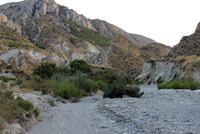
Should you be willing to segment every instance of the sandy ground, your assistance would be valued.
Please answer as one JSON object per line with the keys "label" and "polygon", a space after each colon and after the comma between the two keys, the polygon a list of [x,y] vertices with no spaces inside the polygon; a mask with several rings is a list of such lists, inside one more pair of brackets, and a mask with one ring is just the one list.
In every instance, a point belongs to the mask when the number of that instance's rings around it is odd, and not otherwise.
{"label": "sandy ground", "polygon": [[96,95],[84,98],[78,103],[59,104],[59,105],[51,108],[47,112],[43,113],[41,120],[43,120],[25,134],[154,134],[200,134],[200,90],[193,91],[187,90],[157,90],[157,87],[154,85],[141,85],[141,90],[145,92],[142,98],[133,98],[111,99],[102,99],[102,93],[98,92]]}

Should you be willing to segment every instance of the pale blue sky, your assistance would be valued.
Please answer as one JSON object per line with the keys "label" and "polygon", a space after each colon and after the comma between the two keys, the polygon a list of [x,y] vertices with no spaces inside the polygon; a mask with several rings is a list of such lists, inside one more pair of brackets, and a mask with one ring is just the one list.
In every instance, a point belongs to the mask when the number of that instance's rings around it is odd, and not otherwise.
{"label": "pale blue sky", "polygon": [[[192,34],[194,31],[198,22],[200,21],[200,14],[199,16],[200,10],[199,6],[200,4],[200,0],[103,0],[99,1],[89,0],[54,0],[59,4],[67,6],[69,8],[73,9],[79,13],[85,15],[87,18],[94,19],[98,18],[109,22],[127,31],[127,32],[139,34],[149,37],[159,42],[163,43],[167,45],[173,46],[177,44],[183,36]],[[1,0],[0,4],[17,1],[22,1],[20,0]]]}

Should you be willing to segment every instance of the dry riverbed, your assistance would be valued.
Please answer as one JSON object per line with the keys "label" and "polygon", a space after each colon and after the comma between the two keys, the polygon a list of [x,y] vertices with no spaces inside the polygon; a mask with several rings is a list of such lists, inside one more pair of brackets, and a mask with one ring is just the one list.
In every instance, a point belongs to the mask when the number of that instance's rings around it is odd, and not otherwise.
{"label": "dry riverbed", "polygon": [[93,96],[88,97],[84,98],[78,103],[58,104],[58,106],[52,107],[48,110],[44,112],[40,122],[29,131],[25,134],[154,134],[200,134],[200,90],[193,91],[187,90],[157,90],[157,87],[154,85],[141,85],[141,90],[145,92],[142,98],[133,98],[111,99],[102,99],[102,92],[99,92]]}

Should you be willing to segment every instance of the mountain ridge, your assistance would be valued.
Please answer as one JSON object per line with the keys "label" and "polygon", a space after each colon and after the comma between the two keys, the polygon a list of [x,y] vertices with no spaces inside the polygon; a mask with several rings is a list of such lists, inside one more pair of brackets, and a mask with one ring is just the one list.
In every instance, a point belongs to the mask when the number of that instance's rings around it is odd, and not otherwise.
{"label": "mountain ridge", "polygon": [[[97,20],[89,20],[83,15],[76,13],[74,10],[58,4],[53,0],[26,0],[21,2],[5,4],[0,6],[0,12],[6,16],[8,20],[12,21],[12,22],[20,27],[21,34],[29,39],[31,43],[45,51],[43,58],[38,60],[40,63],[45,61],[54,63],[59,66],[68,66],[69,62],[75,59],[83,59],[91,63],[96,63],[89,60],[96,60],[92,59],[101,53],[111,52],[109,58],[103,57],[102,58],[109,62],[108,67],[122,69],[125,67],[125,69],[141,69],[145,61],[147,61],[146,57],[141,57],[141,53],[149,53],[145,51],[142,52],[142,46],[156,42],[151,39],[138,35],[130,34],[123,30],[105,21]],[[121,59],[122,56],[125,62],[121,62],[122,65],[118,66],[117,59]],[[126,62],[132,63],[126,67]],[[107,51],[110,47],[112,51]],[[157,49],[156,51],[161,51],[161,49]],[[32,60],[31,58],[29,59],[26,58],[26,60]],[[155,49],[148,49],[153,51]],[[118,52],[118,55],[114,54]],[[25,52],[29,53],[28,51]]]}

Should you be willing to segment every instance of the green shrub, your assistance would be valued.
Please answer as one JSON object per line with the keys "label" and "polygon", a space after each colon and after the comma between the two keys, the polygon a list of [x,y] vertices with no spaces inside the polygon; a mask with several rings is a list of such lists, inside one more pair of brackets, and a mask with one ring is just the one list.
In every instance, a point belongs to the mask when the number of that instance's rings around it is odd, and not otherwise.
{"label": "green shrub", "polygon": [[162,84],[158,84],[158,89],[189,89],[194,90],[198,88],[199,86],[198,82],[194,81],[188,81],[184,82],[178,81],[174,81],[170,82],[167,82]]}
{"label": "green shrub", "polygon": [[9,123],[13,123],[17,118],[20,119],[24,118],[23,117],[23,113],[24,115],[25,111],[32,113],[32,111],[34,107],[32,103],[22,99],[22,98],[18,97],[20,98],[14,99],[13,93],[12,95],[12,92],[5,92],[0,95],[0,118],[1,118],[5,121]]}
{"label": "green shrub", "polygon": [[94,92],[96,92],[97,91],[99,87],[98,87],[97,83],[91,80],[85,80],[84,85],[82,88],[84,90],[89,93]]}
{"label": "green shrub", "polygon": [[93,74],[92,75],[92,79],[94,79],[96,81],[101,80],[107,83],[107,84],[111,84],[112,83],[119,78],[121,77],[119,76],[118,76],[116,72],[113,70],[108,70],[104,71],[97,71]]}
{"label": "green shrub", "polygon": [[13,92],[6,92],[3,94],[3,98],[12,100],[13,98],[14,100],[14,97],[12,93]]}
{"label": "green shrub", "polygon": [[131,81],[131,85],[141,85],[145,83],[137,80],[136,80],[132,82]]}
{"label": "green shrub", "polygon": [[120,76],[122,77],[126,80],[127,84],[131,84],[133,80],[134,79],[129,76]]}
{"label": "green shrub", "polygon": [[96,92],[99,88],[96,82],[92,80],[86,75],[84,75],[84,74],[80,72],[76,72],[74,76],[72,76],[71,81],[78,89],[84,90],[84,91],[89,93],[92,92]]}
{"label": "green shrub", "polygon": [[16,101],[18,102],[19,107],[25,110],[26,111],[30,111],[34,109],[34,106],[31,102],[24,100],[20,97],[18,97]]}
{"label": "green shrub", "polygon": [[18,84],[18,81],[16,80],[10,83],[11,88],[12,87]]}
{"label": "green shrub", "polygon": [[102,90],[107,86],[107,83],[101,80],[97,81],[96,82],[96,83],[99,89]]}
{"label": "green shrub", "polygon": [[130,86],[126,88],[125,94],[131,97],[140,97],[145,93],[143,92],[140,93],[140,88],[137,86],[131,87],[133,86]]}
{"label": "green shrub", "polygon": [[71,99],[73,97],[78,97],[80,93],[79,92],[77,88],[75,87],[73,83],[67,83],[69,84],[64,84],[60,89],[59,94],[62,98],[67,99]]}
{"label": "green shrub", "polygon": [[34,114],[36,118],[39,117],[40,113],[40,112],[39,108],[35,108],[33,111]]}
{"label": "green shrub", "polygon": [[44,95],[48,93],[48,89],[44,88],[43,90],[42,88],[42,94]]}
{"label": "green shrub", "polygon": [[158,79],[157,79],[156,83],[159,84],[163,83],[164,81],[160,78]]}
{"label": "green shrub", "polygon": [[1,78],[4,83],[5,81],[5,83],[9,81],[9,78],[5,77],[3,77]]}
{"label": "green shrub", "polygon": [[2,81],[0,85],[1,89],[6,89],[7,88],[7,84],[6,84],[3,82]]}
{"label": "green shrub", "polygon": [[115,82],[111,84],[110,84],[105,87],[103,97],[106,98],[121,98],[125,93],[125,86],[124,88],[121,84],[120,86],[120,83]]}
{"label": "green shrub", "polygon": [[49,105],[53,107],[56,106],[53,99],[48,99]]}
{"label": "green shrub", "polygon": [[22,81],[24,82],[20,84],[19,87],[21,89],[22,89],[25,88],[23,89],[30,88],[31,85],[26,81]]}
{"label": "green shrub", "polygon": [[5,126],[4,127],[4,123],[2,119],[0,119],[0,131],[2,131],[3,130]]}
{"label": "green shrub", "polygon": [[57,70],[56,65],[52,63],[49,63],[46,62],[42,63],[33,70],[33,74],[40,76],[42,78],[51,78],[53,75]]}
{"label": "green shrub", "polygon": [[80,71],[86,73],[92,72],[91,71],[91,69],[89,64],[87,64],[87,62],[83,60],[76,59],[72,61],[72,63],[71,61],[69,65],[71,70],[72,70],[72,72]]}
{"label": "green shrub", "polygon": [[104,94],[103,97],[106,98],[121,98],[124,96],[122,95],[127,95],[131,97],[140,97],[144,94],[142,93],[140,93],[140,89],[139,87],[135,87],[127,86],[126,80],[122,79],[119,79],[113,82],[113,83],[106,86],[104,90]]}

